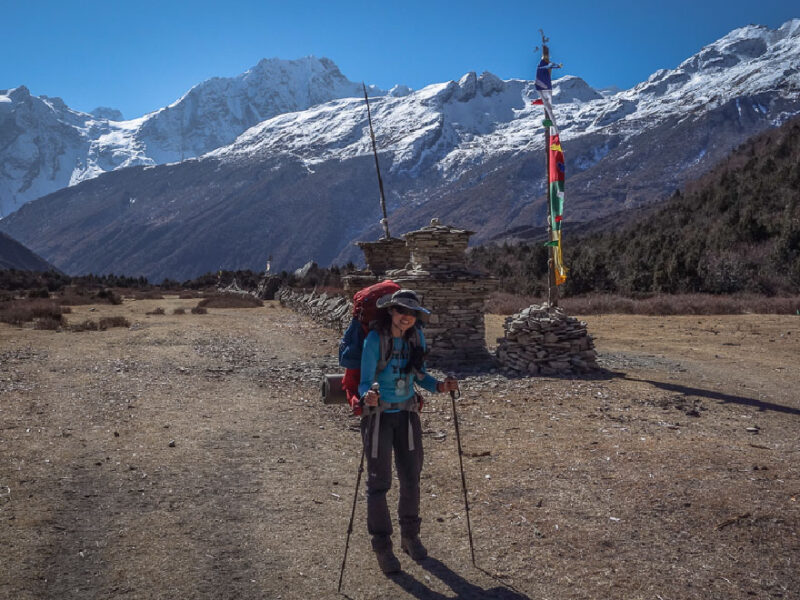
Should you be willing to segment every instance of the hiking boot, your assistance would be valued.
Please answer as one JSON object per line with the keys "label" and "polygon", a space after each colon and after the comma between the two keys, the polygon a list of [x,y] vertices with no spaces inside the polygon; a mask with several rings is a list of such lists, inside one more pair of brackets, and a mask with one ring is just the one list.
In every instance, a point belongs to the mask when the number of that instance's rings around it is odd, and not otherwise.
{"label": "hiking boot", "polygon": [[388,549],[376,550],[376,557],[381,570],[386,575],[398,573],[401,571],[401,564],[390,548],[386,548]]}
{"label": "hiking boot", "polygon": [[417,535],[412,537],[401,537],[401,549],[405,552],[415,561],[420,561],[426,558],[429,554]]}

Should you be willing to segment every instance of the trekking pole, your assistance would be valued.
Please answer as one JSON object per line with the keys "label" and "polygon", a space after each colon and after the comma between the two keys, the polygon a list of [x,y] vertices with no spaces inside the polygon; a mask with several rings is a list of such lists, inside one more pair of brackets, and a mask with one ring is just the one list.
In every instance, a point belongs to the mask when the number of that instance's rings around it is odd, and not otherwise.
{"label": "trekking pole", "polygon": [[[350,538],[353,530],[353,526],[354,518],[361,478],[364,468],[365,447],[366,441],[362,439],[360,460],[350,519],[347,532],[345,550],[341,567],[339,580],[338,584],[337,593],[341,593],[341,589],[348,551]],[[371,387],[371,390],[379,393],[379,386],[376,381]],[[376,418],[373,413],[372,418]]]}
{"label": "trekking pole", "polygon": [[363,441],[362,444],[361,454],[353,502],[351,514],[347,532],[345,550],[340,572],[337,593],[341,593],[341,590],[347,555],[348,554],[349,542],[353,529],[353,525],[356,506],[361,477],[363,472],[364,459],[365,453]]}
{"label": "trekking pole", "polygon": [[455,402],[456,398],[460,398],[460,391],[451,391],[450,392],[455,430],[457,442],[460,470],[465,507],[470,549],[471,553],[472,564],[477,568],[475,557],[474,547],[470,521],[468,497],[466,482],[463,465],[462,455],[463,453],[461,444],[459,427]]}

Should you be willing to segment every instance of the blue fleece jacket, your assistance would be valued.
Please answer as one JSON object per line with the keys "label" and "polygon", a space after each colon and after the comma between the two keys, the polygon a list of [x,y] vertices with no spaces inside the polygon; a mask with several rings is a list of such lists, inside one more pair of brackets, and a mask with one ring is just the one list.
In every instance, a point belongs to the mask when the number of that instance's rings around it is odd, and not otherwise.
{"label": "blue fleece jacket", "polygon": [[[380,341],[378,332],[374,330],[369,333],[364,342],[361,363],[361,379],[359,385],[359,395],[363,397],[375,380],[380,385],[381,403],[399,404],[408,400],[414,393],[413,384],[414,382],[430,392],[435,393],[437,380],[425,371],[425,367],[422,368],[423,378],[415,380],[414,373],[402,373],[403,368],[408,364],[410,351],[408,342],[401,338],[392,338],[392,355],[385,368],[379,373],[375,374],[380,352]],[[396,384],[397,379],[405,379],[405,387],[400,394]],[[420,328],[419,335],[423,350],[426,346],[423,333]],[[399,409],[389,409],[385,412],[398,412]]]}

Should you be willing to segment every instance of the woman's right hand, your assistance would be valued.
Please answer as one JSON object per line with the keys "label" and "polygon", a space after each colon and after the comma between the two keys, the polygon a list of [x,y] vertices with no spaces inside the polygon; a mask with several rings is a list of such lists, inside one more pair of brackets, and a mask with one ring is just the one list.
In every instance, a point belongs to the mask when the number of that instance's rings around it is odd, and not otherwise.
{"label": "woman's right hand", "polygon": [[364,396],[363,399],[365,405],[374,407],[378,405],[379,394],[373,390],[369,390]]}

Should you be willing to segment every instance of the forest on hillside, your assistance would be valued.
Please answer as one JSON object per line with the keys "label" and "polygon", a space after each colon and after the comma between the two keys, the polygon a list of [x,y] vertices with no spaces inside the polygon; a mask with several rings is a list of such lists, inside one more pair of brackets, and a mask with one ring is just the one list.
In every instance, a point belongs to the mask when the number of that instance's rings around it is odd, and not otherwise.
{"label": "forest on hillside", "polygon": [[[561,287],[562,296],[570,296],[596,292],[633,296],[655,293],[708,293],[712,294],[753,293],[768,295],[800,293],[800,118],[794,118],[781,126],[754,137],[743,144],[705,176],[673,194],[660,208],[615,230],[575,237],[570,237],[568,221],[564,225],[563,253],[569,270],[567,282]],[[538,243],[486,245],[471,249],[469,256],[471,266],[490,271],[500,278],[502,291],[520,294],[543,294],[547,288],[547,249]],[[567,187],[566,215],[569,210],[569,191]]]}

